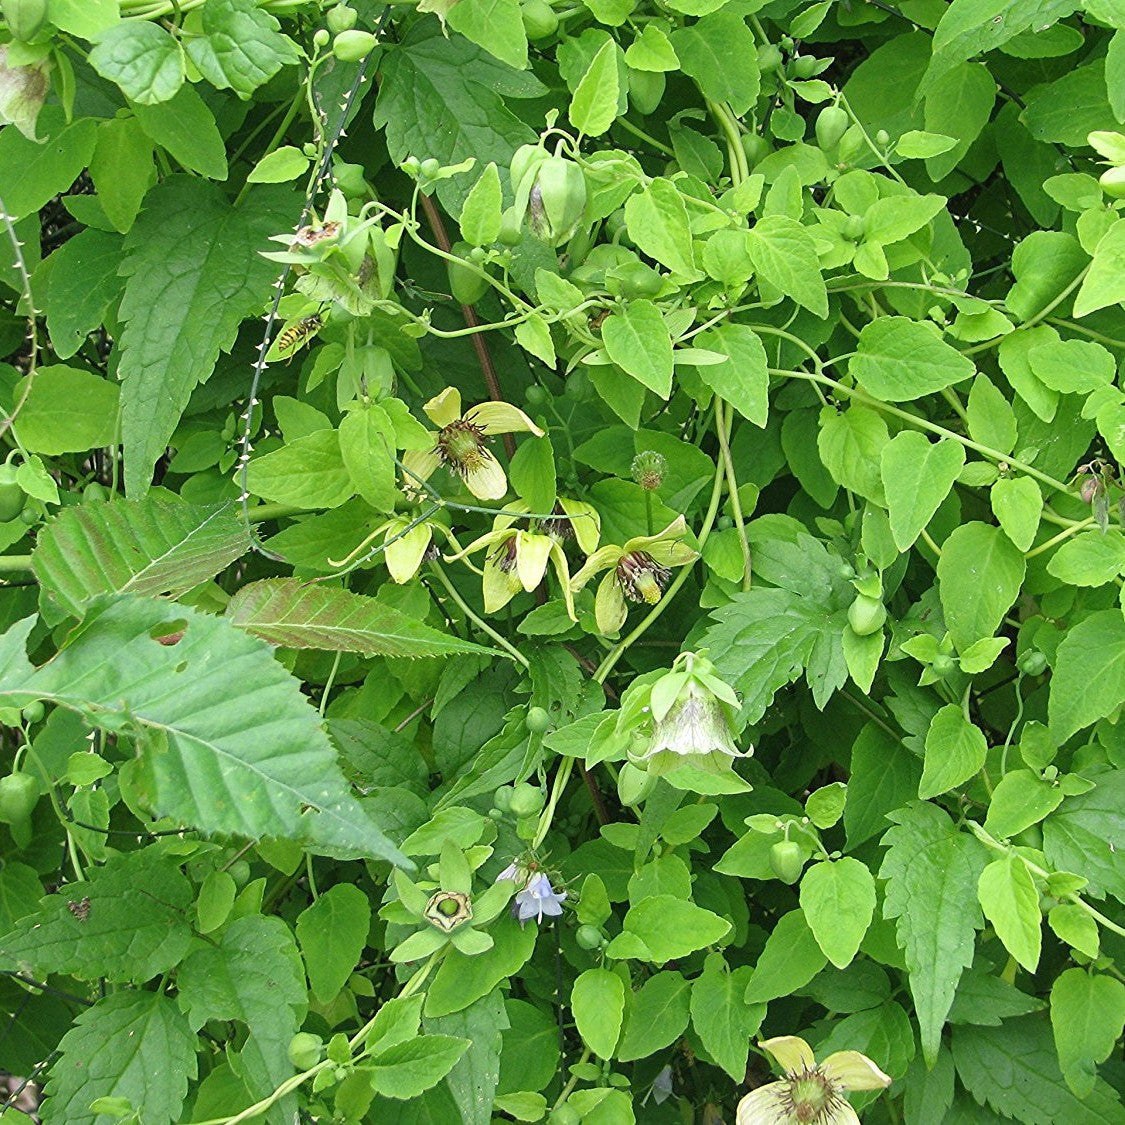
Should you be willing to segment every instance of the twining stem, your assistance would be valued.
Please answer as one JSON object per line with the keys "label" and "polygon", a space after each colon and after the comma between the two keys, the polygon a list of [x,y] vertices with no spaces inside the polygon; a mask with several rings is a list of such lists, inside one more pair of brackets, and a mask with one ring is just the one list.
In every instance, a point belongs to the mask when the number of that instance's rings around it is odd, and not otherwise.
{"label": "twining stem", "polygon": [[471,609],[454,587],[440,566],[436,562],[432,564],[432,569],[452,600],[456,603],[466,617],[504,649],[508,654],[526,669],[530,669],[530,664],[526,657],[513,646],[498,632]]}
{"label": "twining stem", "polygon": [[752,582],[752,558],[738,492],[738,484],[728,438],[732,428],[733,407],[727,402],[724,413],[722,401],[716,404],[716,427],[727,484],[727,489],[730,500],[733,521],[738,537],[744,565],[741,583],[743,591],[750,590]]}

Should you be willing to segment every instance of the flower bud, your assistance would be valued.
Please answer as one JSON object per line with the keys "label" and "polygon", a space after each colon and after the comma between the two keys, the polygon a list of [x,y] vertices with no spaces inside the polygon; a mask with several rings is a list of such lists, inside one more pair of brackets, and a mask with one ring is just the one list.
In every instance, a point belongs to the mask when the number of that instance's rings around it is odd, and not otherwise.
{"label": "flower bud", "polygon": [[650,794],[656,783],[656,778],[646,771],[626,761],[622,766],[618,775],[617,784],[618,797],[623,807],[635,807]]}
{"label": "flower bud", "polygon": [[585,211],[587,200],[587,190],[584,175],[578,165],[562,157],[549,156],[534,165],[534,177],[529,188],[526,214],[532,233],[541,240],[557,246],[569,239],[576,229]]}

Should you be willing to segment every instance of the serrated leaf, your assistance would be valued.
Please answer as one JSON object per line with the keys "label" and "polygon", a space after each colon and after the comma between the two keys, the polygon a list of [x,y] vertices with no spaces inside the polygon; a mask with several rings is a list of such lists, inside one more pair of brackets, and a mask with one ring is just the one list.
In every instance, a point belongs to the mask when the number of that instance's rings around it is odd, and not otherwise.
{"label": "serrated leaf", "polygon": [[711,953],[706,959],[703,972],[692,982],[690,1006],[692,1023],[707,1051],[736,1083],[744,1078],[750,1039],[761,1025],[766,1009],[764,1004],[748,1004],[744,996],[754,971],[748,965],[731,970],[720,953]]}
{"label": "serrated leaf", "polygon": [[610,315],[602,325],[603,344],[608,357],[631,376],[666,400],[671,393],[673,370],[673,353],[670,335],[658,308],[649,300],[630,301],[621,312]]}
{"label": "serrated leaf", "polygon": [[67,884],[64,890],[44,898],[35,912],[24,916],[12,931],[0,938],[0,961],[11,969],[23,964],[48,973],[60,972],[81,979],[143,982],[174,967],[188,951],[192,933],[185,914],[192,900],[192,888],[174,863],[149,849],[111,858],[104,866],[93,870],[89,880]]}
{"label": "serrated leaf", "polygon": [[[1043,849],[1055,870],[1078,872],[1088,880],[1091,893],[1098,897],[1108,892],[1121,901],[1125,901],[1125,872],[1120,861],[1120,854],[1125,848],[1125,772],[1113,771],[1098,776],[1096,788],[1080,795],[1066,798],[1045,822]],[[1057,690],[1054,682],[1051,691]]]}
{"label": "serrated leaf", "polygon": [[429,627],[372,598],[322,584],[284,578],[263,580],[243,586],[227,605],[227,617],[230,622],[274,644],[292,648],[310,648],[390,656],[433,656],[454,653],[485,653],[492,651]]}
{"label": "serrated leaf", "polygon": [[726,357],[722,363],[698,366],[695,370],[701,380],[745,418],[763,428],[768,418],[769,404],[768,399],[769,381],[768,362],[764,347],[759,336],[747,325],[725,324],[701,334],[697,339],[700,348],[716,352]]}
{"label": "serrated leaf", "polygon": [[1119,609],[1094,612],[1067,631],[1057,651],[1051,685],[1048,712],[1051,730],[1060,743],[1084,727],[1114,712],[1125,700],[1125,622]]}
{"label": "serrated leaf", "polygon": [[470,1046],[468,1039],[442,1035],[423,1035],[408,1041],[392,1045],[374,1056],[370,1064],[372,1082],[377,1092],[385,1097],[406,1100],[415,1098],[444,1078]]}
{"label": "serrated leaf", "polygon": [[922,434],[912,430],[902,430],[884,447],[880,461],[880,473],[886,497],[891,533],[900,552],[908,550],[932,518],[952,487],[964,463],[964,448],[958,441],[944,440],[933,443]]}
{"label": "serrated leaf", "polygon": [[[237,630],[231,623],[181,605],[125,595],[95,601],[62,650],[29,676],[19,660],[0,664],[0,698],[17,707],[40,697],[77,711],[95,726],[136,729],[142,746],[142,783],[154,811],[213,833],[234,833],[254,838],[278,836],[408,863],[355,801],[346,786],[316,712],[301,693],[299,684],[275,660],[269,647]],[[8,632],[18,638],[26,623],[20,623]],[[9,646],[7,634],[0,641],[0,655]]]}
{"label": "serrated leaf", "polygon": [[909,401],[940,390],[970,377],[975,372],[972,362],[942,340],[938,332],[925,324],[899,316],[885,316],[869,322],[860,333],[856,354],[849,362],[849,372],[873,396],[889,402]]}
{"label": "serrated leaf", "polygon": [[1125,984],[1107,975],[1092,973],[1080,968],[1071,968],[1060,974],[1051,989],[1051,1022],[1061,1070],[1071,1090],[1080,1098],[1085,1098],[1093,1091],[1097,1078],[1097,1066],[1109,1057],[1125,1025]]}
{"label": "serrated leaf", "polygon": [[33,570],[43,589],[73,616],[81,616],[83,605],[98,595],[112,593],[177,596],[213,577],[249,549],[249,541],[235,504],[193,505],[173,496],[151,496],[142,500],[84,504],[62,510],[40,533],[32,557]]}
{"label": "serrated leaf", "polygon": [[126,241],[122,272],[128,276],[119,315],[125,326],[121,335],[122,425],[126,490],[130,497],[142,496],[150,487],[152,466],[163,453],[194,388],[210,376],[220,352],[231,349],[241,320],[257,310],[276,268],[259,254],[269,235],[288,226],[289,214],[273,210],[270,200],[280,205],[289,191],[269,188],[237,209],[228,204],[221,190],[193,177],[172,177],[152,190]]}
{"label": "serrated leaf", "polygon": [[802,224],[787,216],[772,215],[759,220],[751,230],[748,248],[758,277],[821,319],[828,315],[827,291],[820,269],[815,239]]}
{"label": "serrated leaf", "polygon": [[619,82],[617,53],[620,49],[611,38],[597,52],[591,60],[571,99],[568,111],[569,121],[583,135],[595,137],[605,133],[618,115]]}
{"label": "serrated leaf", "polygon": [[1041,919],[1038,891],[1023,859],[1012,852],[988,865],[981,874],[978,883],[978,895],[982,910],[1007,950],[1028,972],[1036,972],[1041,950]]}
{"label": "serrated leaf", "polygon": [[983,924],[976,896],[977,882],[985,864],[982,847],[968,836],[958,833],[946,812],[933,805],[916,802],[890,816],[896,823],[882,838],[887,850],[878,877],[887,881],[883,913],[887,919],[897,919],[897,941],[904,952],[920,1028],[923,1053],[932,1062],[940,1047],[941,1032],[962,972],[972,962],[976,931]]}
{"label": "serrated leaf", "polygon": [[296,64],[302,57],[294,42],[278,30],[280,25],[277,19],[253,0],[208,0],[201,13],[201,33],[187,39],[188,54],[204,78],[218,89],[231,89],[244,99],[271,79],[283,66]]}
{"label": "serrated leaf", "polygon": [[46,1089],[45,1118],[74,1125],[91,1125],[104,1118],[89,1107],[96,1098],[124,1098],[150,1125],[166,1125],[179,1120],[189,1082],[197,1076],[197,1041],[175,1000],[158,992],[124,991],[108,995],[77,1016],[72,1027],[59,1044],[60,1058],[52,1065]]}
{"label": "serrated leaf", "polygon": [[184,83],[186,71],[183,49],[177,40],[159,24],[132,20],[114,25],[102,34],[88,56],[89,63],[102,77],[115,83],[130,100],[142,106],[169,101]]}

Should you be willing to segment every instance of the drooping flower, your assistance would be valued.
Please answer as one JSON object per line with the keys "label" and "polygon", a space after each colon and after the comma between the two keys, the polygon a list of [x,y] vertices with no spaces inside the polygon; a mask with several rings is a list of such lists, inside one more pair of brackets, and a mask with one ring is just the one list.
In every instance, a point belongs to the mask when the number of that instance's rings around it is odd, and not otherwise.
{"label": "drooping flower", "polygon": [[533,918],[540,924],[545,915],[555,917],[562,913],[562,903],[567,897],[566,892],[555,892],[547,876],[542,872],[537,872],[531,876],[523,890],[515,895],[515,905],[517,917],[521,924]]}
{"label": "drooping flower", "polygon": [[424,450],[409,450],[404,455],[403,464],[407,471],[407,489],[417,490],[416,478],[425,481],[441,464],[462,478],[471,493],[479,499],[494,500],[502,498],[508,489],[505,471],[488,448],[492,435],[514,432],[528,432],[541,437],[544,432],[524,412],[505,402],[486,402],[463,411],[460,393],[456,388],[448,387],[424,405],[423,412],[439,428],[434,437],[434,447]]}
{"label": "drooping flower", "polygon": [[762,1042],[760,1046],[774,1057],[785,1073],[782,1079],[758,1088],[742,1099],[737,1108],[736,1125],[859,1125],[859,1117],[845,1098],[846,1092],[887,1088],[892,1080],[873,1061],[857,1051],[836,1051],[819,1064],[805,1040],[795,1036],[782,1036]]}
{"label": "drooping flower", "polygon": [[594,575],[604,570],[610,570],[599,586],[595,601],[595,615],[599,631],[609,636],[619,631],[627,616],[627,600],[655,605],[659,601],[671,577],[671,568],[687,565],[696,559],[697,553],[681,541],[686,529],[685,519],[681,516],[656,535],[631,538],[623,546],[607,545],[594,552],[574,577],[572,585],[575,591],[581,590]]}
{"label": "drooping flower", "polygon": [[9,45],[2,45],[0,49],[0,124],[11,123],[29,140],[36,141],[36,124],[39,112],[45,101],[50,85],[49,81],[50,63],[45,59],[38,62],[13,66],[8,62]]}
{"label": "drooping flower", "polygon": [[504,607],[522,590],[533,592],[543,580],[548,564],[553,565],[561,587],[568,615],[574,619],[569,567],[564,551],[556,538],[542,531],[524,530],[514,526],[515,514],[500,513],[494,521],[493,530],[478,538],[456,554],[447,557],[447,561],[454,561],[483,548],[492,548],[486,556],[483,572],[483,591],[485,611],[491,614]]}

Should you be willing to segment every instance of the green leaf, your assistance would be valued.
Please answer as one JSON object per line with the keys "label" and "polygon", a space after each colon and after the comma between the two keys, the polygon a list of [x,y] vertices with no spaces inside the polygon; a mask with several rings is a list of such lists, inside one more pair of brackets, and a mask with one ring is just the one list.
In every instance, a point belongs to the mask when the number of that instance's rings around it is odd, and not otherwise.
{"label": "green leaf", "polygon": [[1031,547],[1040,524],[1043,506],[1043,497],[1038,483],[1032,478],[1025,476],[997,479],[990,491],[990,500],[993,511],[1002,529],[1019,551],[1025,552]]}
{"label": "green leaf", "polygon": [[1102,586],[1125,573],[1125,536],[1115,528],[1104,533],[1093,531],[1081,533],[1065,541],[1052,556],[1047,566],[1048,573],[1069,585],[1085,587]]}
{"label": "green leaf", "polygon": [[1125,1026],[1125,984],[1107,975],[1091,973],[1079,968],[1071,968],[1060,974],[1051,989],[1051,1022],[1061,1070],[1069,1086],[1077,1097],[1085,1098],[1093,1091],[1097,1078],[1097,1066],[1108,1058]]}
{"label": "green leaf", "polygon": [[517,0],[459,0],[448,9],[445,17],[449,26],[483,48],[491,55],[510,66],[522,70],[528,66],[528,43]]}
{"label": "green leaf", "polygon": [[621,977],[606,968],[592,968],[584,971],[577,977],[572,988],[570,1005],[577,1029],[583,1040],[599,1058],[611,1059],[620,1034],[624,1016],[625,990]]}
{"label": "green leaf", "polygon": [[121,18],[118,0],[49,0],[49,11],[50,21],[61,31],[68,32],[85,39],[92,39],[101,32],[117,23]]}
{"label": "green leaf", "polygon": [[695,280],[701,276],[695,264],[692,237],[686,205],[683,197],[671,180],[656,178],[645,187],[631,195],[625,203],[625,220],[629,235],[640,250],[662,264],[685,280]]}
{"label": "green leaf", "polygon": [[873,723],[868,723],[862,729],[851,748],[850,769],[843,819],[849,848],[853,849],[891,826],[887,816],[916,795],[921,774],[921,767],[917,759],[901,742]]}
{"label": "green leaf", "polygon": [[631,1061],[651,1055],[673,1043],[683,1032],[689,1023],[691,986],[679,972],[662,971],[649,978],[633,996],[623,1036],[615,1056],[622,1061]]}
{"label": "green leaf", "polygon": [[[175,967],[189,950],[192,935],[184,914],[192,900],[192,888],[173,862],[148,849],[110,858],[103,867],[93,869],[89,880],[67,884],[64,890],[43,899],[35,912],[25,915],[11,932],[0,938],[0,958],[11,970],[26,964],[45,973],[61,973],[87,980],[103,977],[109,981],[142,983]],[[70,905],[87,901],[89,908],[84,919],[72,911]]]}
{"label": "green leaf", "polygon": [[210,179],[223,180],[227,177],[226,148],[212,112],[192,86],[185,84],[170,101],[152,105],[137,104],[132,107],[141,127],[151,140],[165,149],[181,165]]}
{"label": "green leaf", "polygon": [[774,926],[759,957],[744,995],[745,1004],[755,1005],[788,995],[807,984],[824,968],[827,960],[815,938],[802,911],[794,910],[782,916]]}
{"label": "green leaf", "polygon": [[183,50],[178,41],[159,24],[132,20],[115,24],[100,35],[88,58],[90,65],[104,78],[115,83],[130,100],[142,106],[170,101],[184,83],[186,70]]}
{"label": "green leaf", "polygon": [[959,442],[944,439],[934,443],[917,431],[902,430],[884,446],[880,459],[880,476],[884,488],[891,532],[896,546],[902,551],[908,550],[931,520],[952,487],[964,464],[964,448]]}
{"label": "green leaf", "polygon": [[630,301],[621,312],[610,315],[602,325],[602,335],[605,351],[611,360],[649,389],[667,400],[671,392],[673,369],[673,355],[670,335],[658,308],[649,300]]}
{"label": "green leaf", "polygon": [[801,882],[800,904],[810,929],[827,958],[838,968],[843,969],[852,961],[872,920],[876,900],[874,880],[868,867],[850,856],[838,860],[814,863],[806,872]]}
{"label": "green leaf", "polygon": [[671,43],[684,73],[695,80],[705,98],[711,101],[728,103],[736,115],[742,116],[756,103],[760,89],[760,78],[754,36],[743,16],[731,11],[720,11],[702,17],[691,26],[674,31],[671,36]]}
{"label": "green leaf", "polygon": [[95,122],[89,117],[76,118],[71,124],[64,124],[62,112],[55,107],[45,107],[39,115],[38,128],[44,139],[38,142],[29,140],[17,129],[3,129],[0,133],[0,197],[4,202],[4,211],[16,221],[39,210],[56,195],[66,191],[88,164],[93,153],[97,134]]}
{"label": "green leaf", "polygon": [[496,162],[490,162],[484,169],[466,198],[460,214],[460,225],[462,236],[471,246],[486,246],[496,241],[499,235],[501,225],[502,189]]}
{"label": "green leaf", "polygon": [[964,62],[950,69],[935,81],[929,82],[926,87],[924,122],[927,130],[944,132],[956,138],[957,143],[952,150],[926,159],[927,174],[935,182],[942,179],[956,168],[989,122],[997,94],[997,82],[984,64]]}
{"label": "green leaf", "polygon": [[193,389],[209,377],[220,352],[231,349],[241,320],[257,310],[275,267],[258,253],[269,234],[284,228],[287,221],[270,203],[281,205],[289,193],[250,199],[242,208],[231,208],[220,190],[190,177],[174,177],[153,189],[126,242],[122,272],[129,276],[119,314],[125,326],[121,335],[122,425],[126,490],[131,497],[143,495],[150,485],[152,467],[167,446]]}
{"label": "green leaf", "polygon": [[304,174],[309,166],[310,160],[301,150],[291,146],[283,146],[270,152],[258,162],[247,176],[247,183],[280,183],[291,182]]}
{"label": "green leaf", "polygon": [[[490,162],[507,169],[518,146],[536,141],[535,132],[505,105],[507,99],[537,97],[545,89],[531,73],[514,70],[461,38],[446,39],[435,21],[419,21],[394,50],[388,51],[381,65],[382,78],[375,113],[375,127],[385,127],[390,156],[399,164],[408,155],[437,158],[442,165],[454,165],[472,156],[482,168]],[[461,176],[439,182],[435,189],[445,209],[456,215],[470,187]]]}
{"label": "green leaf", "polygon": [[395,1044],[375,1054],[371,1062],[372,1083],[377,1093],[385,1097],[403,1100],[415,1098],[444,1078],[471,1045],[468,1039],[442,1035],[423,1035],[401,1043]]}
{"label": "green leaf", "polygon": [[705,960],[703,972],[692,982],[690,1006],[692,1023],[707,1051],[735,1082],[741,1081],[745,1074],[750,1039],[757,1031],[765,1014],[765,1004],[747,1004],[745,994],[754,970],[747,965],[731,971],[720,953],[711,953]]}
{"label": "green leaf", "polygon": [[780,215],[770,215],[758,221],[749,233],[748,250],[759,279],[819,317],[823,318],[828,316],[827,292],[820,270],[816,243],[809,231],[796,220]]}
{"label": "green leaf", "polygon": [[[95,150],[91,158],[89,171],[105,214],[116,230],[125,233],[132,227],[153,177],[153,143],[136,119],[115,119],[99,122]],[[91,230],[83,233],[97,233]]]}
{"label": "green leaf", "polygon": [[513,489],[528,506],[530,511],[543,513],[551,511],[554,506],[556,497],[556,473],[554,451],[549,437],[538,438],[527,437],[521,443],[510,463],[509,476]]}
{"label": "green leaf", "polygon": [[943,544],[937,570],[940,597],[946,624],[958,651],[963,651],[979,639],[993,635],[1019,593],[1024,577],[1026,566],[1023,555],[1000,529],[975,521],[958,526]]}
{"label": "green leaf", "polygon": [[918,1017],[923,1053],[930,1062],[936,1058],[941,1040],[941,1032],[962,972],[973,960],[976,930],[983,924],[977,901],[977,882],[985,863],[981,847],[971,837],[958,833],[948,815],[935,805],[916,802],[890,816],[896,823],[883,838],[886,851],[878,877],[887,881],[883,913],[887,919],[897,919],[897,940],[905,955],[911,991]]}
{"label": "green leaf", "polygon": [[952,1050],[959,1080],[979,1103],[986,1104],[998,1114],[1028,1125],[1057,1125],[1061,1122],[1087,1122],[1110,1125],[1121,1125],[1125,1120],[1125,1110],[1118,1092],[1102,1079],[1097,1079],[1089,1096],[1080,1101],[1068,1088],[1061,1073],[1051,1033],[1046,1021],[1035,1014],[1005,1021],[1002,1035],[987,1028],[966,1026],[953,1029]]}
{"label": "green leaf", "polygon": [[768,395],[769,383],[768,362],[764,347],[759,336],[748,325],[724,324],[698,335],[697,341],[700,348],[727,356],[723,363],[703,365],[695,369],[700,379],[718,395],[731,404],[737,412],[760,428],[766,425],[769,408]]}
{"label": "green leaf", "polygon": [[287,1045],[307,1012],[308,1000],[301,961],[290,926],[278,918],[253,914],[233,919],[211,942],[198,946],[177,971],[178,998],[194,1030],[209,1020],[238,1020],[247,1026],[250,1034],[240,1053],[246,1087],[253,1097],[264,1097],[292,1075],[293,1068],[287,1057]]}
{"label": "green leaf", "polygon": [[[189,1082],[197,1075],[196,1038],[174,1000],[160,992],[126,991],[106,995],[76,1017],[74,1024],[59,1044],[60,1058],[52,1065],[46,1089],[48,1117],[74,1125],[93,1125],[104,1118],[89,1107],[96,1098],[124,1098],[150,1125],[167,1125],[180,1120]],[[162,1075],[162,1080],[154,1082],[153,1075]]]}
{"label": "green leaf", "polygon": [[888,245],[901,241],[925,226],[944,209],[946,201],[944,197],[933,195],[902,194],[884,197],[876,200],[864,213],[864,237],[867,241]]}
{"label": "green leaf", "polygon": [[1041,917],[1038,891],[1023,859],[1014,853],[1009,854],[989,864],[980,875],[978,886],[978,896],[984,914],[1009,953],[1029,972],[1034,973],[1038,965],[1041,949]]}
{"label": "green leaf", "polygon": [[909,130],[896,141],[895,150],[899,155],[907,159],[926,158],[938,155],[954,147],[957,143],[955,138],[942,134],[937,134],[919,130]]}
{"label": "green leaf", "polygon": [[260,7],[255,0],[209,0],[201,12],[202,34],[187,39],[187,53],[204,78],[218,89],[231,89],[242,98],[247,98],[259,87],[265,85],[284,65],[296,65],[302,56],[293,41],[279,31],[280,24],[274,16]]}
{"label": "green leaf", "polygon": [[1060,393],[1088,393],[1109,386],[1115,379],[1116,365],[1113,355],[1099,344],[1078,340],[1057,340],[1036,345],[1027,352],[1027,359],[1032,371],[1043,384]]}
{"label": "green leaf", "polygon": [[490,1125],[495,1095],[499,1083],[501,1054],[505,1041],[503,1033],[511,1026],[503,995],[497,988],[462,1011],[438,1018],[426,1017],[425,1031],[458,1035],[472,1044],[446,1077],[446,1085],[454,1097],[464,1125]]}
{"label": "green leaf", "polygon": [[926,735],[925,746],[925,763],[918,790],[918,796],[925,799],[938,795],[965,783],[978,774],[984,764],[987,753],[987,743],[983,732],[966,718],[961,707],[955,704],[948,704],[940,709],[933,717]]}
{"label": "green leaf", "polygon": [[117,272],[122,259],[123,247],[122,238],[112,233],[88,229],[78,233],[52,254],[46,264],[46,308],[47,326],[55,352],[60,359],[68,359],[81,348],[89,333],[101,326],[109,308],[120,299],[123,283]]}
{"label": "green leaf", "polygon": [[1048,708],[1049,722],[1052,733],[1060,743],[1084,727],[1114,712],[1125,700],[1125,623],[1118,609],[1094,612],[1067,631],[1057,649]]}
{"label": "green leaf", "polygon": [[1125,846],[1125,773],[1114,771],[1099,776],[1096,788],[1086,793],[1065,799],[1044,824],[1044,851],[1054,869],[1079,873],[1088,880],[1090,893],[1098,897],[1108,893],[1125,902],[1125,877],[1119,857]]}
{"label": "green leaf", "polygon": [[970,437],[978,443],[1004,453],[1010,452],[1014,448],[1018,435],[1016,420],[1013,408],[1006,398],[986,376],[978,375],[973,382],[966,407],[967,423]]}
{"label": "green leaf", "polygon": [[1118,219],[1099,241],[1095,249],[1092,262],[1075,299],[1073,313],[1076,318],[1081,318],[1096,310],[1118,304],[1125,299],[1125,220]]}
{"label": "green leaf", "polygon": [[32,558],[33,571],[44,590],[70,614],[79,618],[87,602],[98,595],[112,593],[178,596],[213,577],[248,550],[249,542],[235,504],[192,505],[175,496],[152,496],[139,501],[87,504],[64,509],[40,532]]}
{"label": "green leaf", "polygon": [[353,884],[340,883],[326,891],[298,916],[295,929],[307,970],[312,992],[322,1004],[327,1004],[336,997],[358,962],[366,944],[371,918],[371,904],[366,894]]}
{"label": "green leaf", "polygon": [[210,832],[234,833],[253,838],[280,836],[406,862],[349,794],[316,711],[301,694],[298,683],[274,660],[269,646],[240,632],[230,623],[177,604],[123,595],[94,603],[64,649],[31,675],[9,662],[0,683],[0,694],[18,705],[42,697],[82,713],[92,724],[117,729],[129,725],[142,738],[142,786],[154,811]]}
{"label": "green leaf", "polygon": [[18,402],[27,391],[19,417],[18,431],[24,447],[34,452],[53,455],[83,451],[114,444],[119,390],[114,384],[92,373],[63,365],[49,365],[39,368],[16,388],[15,395]]}
{"label": "green leaf", "polygon": [[338,434],[329,428],[312,432],[250,462],[247,467],[246,484],[249,492],[262,498],[297,507],[312,508],[337,508],[355,495],[355,486],[344,462]]}
{"label": "green leaf", "polygon": [[1059,787],[1044,780],[1031,770],[1012,770],[1002,778],[993,791],[984,826],[989,833],[1001,839],[1013,837],[1029,826],[1042,820],[1057,808],[1065,796]]}
{"label": "green leaf", "polygon": [[396,483],[395,451],[397,439],[395,427],[384,409],[377,403],[365,403],[359,409],[349,410],[341,421],[338,434],[342,459],[355,490],[365,501],[378,511],[393,512],[400,495]]}
{"label": "green leaf", "polygon": [[606,41],[593,57],[574,91],[568,110],[568,116],[571,123],[581,134],[594,137],[599,136],[606,132],[618,115],[619,83],[617,54],[620,49],[613,39]]}
{"label": "green leaf", "polygon": [[1062,903],[1051,908],[1047,917],[1051,929],[1061,940],[1093,960],[1097,959],[1100,953],[1100,937],[1097,923],[1089,913],[1077,904],[1069,903]]}
{"label": "green leaf", "polygon": [[821,460],[835,481],[843,487],[881,506],[885,502],[881,472],[881,458],[889,440],[889,430],[881,415],[871,408],[854,405],[842,413],[829,405],[821,409],[817,447]]}
{"label": "green leaf", "polygon": [[731,925],[727,920],[709,911],[671,895],[662,894],[652,896],[629,908],[624,921],[624,931],[610,946],[627,938],[634,939],[630,946],[640,943],[640,950],[629,955],[658,964],[682,957],[717,941],[729,932]]}
{"label": "green leaf", "polygon": [[530,925],[523,927],[511,917],[503,917],[488,928],[494,940],[493,948],[476,956],[468,956],[453,949],[447,953],[427,990],[426,1017],[436,1017],[459,1011],[491,992],[501,981],[518,973],[532,955],[538,928]]}
{"label": "green leaf", "polygon": [[227,605],[226,616],[231,623],[274,644],[291,648],[359,652],[368,656],[433,656],[451,653],[486,653],[490,650],[429,627],[374,598],[322,584],[309,584],[295,578],[265,579],[242,587]]}
{"label": "green leaf", "polygon": [[849,372],[874,397],[891,402],[909,401],[940,390],[972,376],[974,369],[972,362],[942,340],[939,333],[931,326],[899,316],[883,316],[867,324],[860,333],[856,354],[849,362]]}

